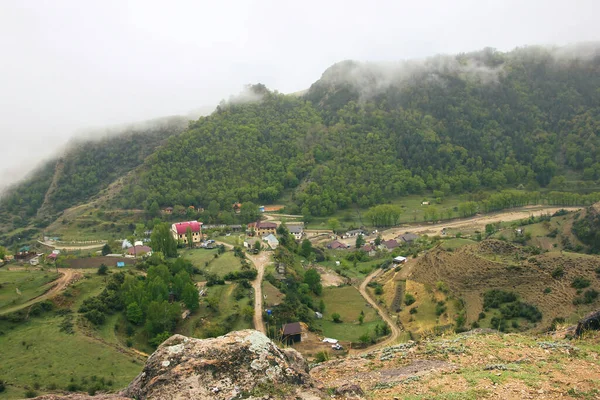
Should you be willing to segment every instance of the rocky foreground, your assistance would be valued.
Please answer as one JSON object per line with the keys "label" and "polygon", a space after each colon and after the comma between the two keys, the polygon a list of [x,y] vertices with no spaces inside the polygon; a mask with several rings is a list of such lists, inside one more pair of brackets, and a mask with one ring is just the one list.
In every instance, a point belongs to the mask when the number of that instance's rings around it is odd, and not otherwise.
{"label": "rocky foreground", "polygon": [[587,332],[582,339],[570,340],[512,334],[503,335],[490,331],[479,330],[457,335],[395,345],[371,352],[333,360],[309,367],[303,357],[293,349],[280,349],[259,331],[245,330],[230,333],[219,338],[202,340],[176,335],[164,342],[148,359],[144,369],[127,388],[118,394],[93,396],[79,395],[50,395],[37,398],[47,400],[204,399],[228,400],[241,399],[405,399],[556,399],[600,399],[600,332]]}

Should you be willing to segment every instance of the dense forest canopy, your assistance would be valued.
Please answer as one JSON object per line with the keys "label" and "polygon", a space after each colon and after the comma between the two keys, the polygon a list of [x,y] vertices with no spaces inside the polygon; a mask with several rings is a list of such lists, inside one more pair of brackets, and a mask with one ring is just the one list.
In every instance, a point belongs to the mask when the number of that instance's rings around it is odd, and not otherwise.
{"label": "dense forest canopy", "polygon": [[224,210],[239,201],[274,203],[289,191],[294,204],[289,211],[321,216],[356,204],[363,207],[375,205],[399,196],[433,190],[449,193],[461,193],[486,188],[546,187],[554,177],[559,184],[564,173],[587,181],[600,178],[599,140],[600,116],[600,47],[588,46],[585,53],[534,47],[503,53],[489,49],[474,53],[436,57],[425,61],[382,65],[347,61],[334,65],[300,98],[271,92],[260,84],[250,88],[263,100],[244,103],[222,104],[211,116],[199,119],[182,135],[172,139],[149,158],[139,173],[122,193],[121,205],[127,207],[149,206],[155,201],[160,205],[206,205],[215,199]]}

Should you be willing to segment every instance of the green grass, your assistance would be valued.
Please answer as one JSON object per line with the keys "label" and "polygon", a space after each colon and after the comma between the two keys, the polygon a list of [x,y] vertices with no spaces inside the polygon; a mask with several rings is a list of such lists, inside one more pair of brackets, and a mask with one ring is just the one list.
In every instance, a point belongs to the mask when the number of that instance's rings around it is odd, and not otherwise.
{"label": "green grass", "polygon": [[[0,270],[0,311],[22,304],[36,297],[41,295],[51,288],[52,284],[47,284],[57,279],[61,275],[51,270],[9,271],[4,268]],[[17,293],[17,288],[20,292],[20,294]]]}
{"label": "green grass", "polygon": [[[357,262],[356,267],[355,267],[353,262],[348,261],[344,258],[350,251],[329,251],[332,256],[332,261],[319,262],[319,264],[334,271],[339,269],[343,275],[353,278],[363,279],[369,274],[380,264],[387,259],[391,259],[391,254],[385,257],[367,261],[365,262]],[[340,261],[340,265],[337,267],[335,261]]]}
{"label": "green grass", "polygon": [[187,249],[183,250],[180,250],[179,253],[182,257],[188,260],[195,266],[199,268],[204,268],[206,262],[211,262],[214,258],[214,254],[217,254],[217,249]]}
{"label": "green grass", "polygon": [[[82,334],[76,329],[76,333],[72,335],[60,332],[59,325],[64,317],[47,314],[46,316],[31,319],[18,325],[0,322],[0,331],[5,332],[0,337],[0,348],[2,348],[2,361],[0,365],[0,377],[12,385],[6,398],[22,398],[25,386],[32,387],[37,384],[41,385],[38,393],[48,392],[47,388],[55,385],[58,390],[64,390],[71,382],[80,385],[82,390],[87,390],[93,376],[112,382],[111,389],[115,390],[125,387],[141,370],[143,366],[142,362],[118,351],[114,347],[105,345]],[[81,380],[88,381],[88,387]]]}
{"label": "green grass", "polygon": [[267,296],[267,297],[264,303],[269,306],[275,303],[279,304],[283,300],[284,296],[277,288],[267,281],[263,281],[262,286],[262,293]]}
{"label": "green grass", "polygon": [[[217,254],[217,249],[188,249],[181,252],[181,255],[192,262],[192,264],[207,273],[216,274],[221,277],[230,272],[240,270],[241,266],[240,258],[235,257],[233,251],[227,251],[215,258],[215,254]],[[205,266],[207,262],[209,266]]]}
{"label": "green grass", "polygon": [[[324,336],[331,337],[345,341],[357,341],[360,336],[367,332],[373,332],[376,324],[383,322],[373,308],[367,306],[366,300],[361,296],[357,289],[351,286],[345,286],[341,287],[332,287],[323,289],[322,297],[314,299],[318,302],[322,298],[325,304],[325,309],[322,320],[316,320],[316,326],[322,329]],[[330,320],[333,313],[338,313],[341,317],[342,323],[335,323]],[[358,319],[362,310],[364,313],[364,321],[363,325],[359,325]]]}

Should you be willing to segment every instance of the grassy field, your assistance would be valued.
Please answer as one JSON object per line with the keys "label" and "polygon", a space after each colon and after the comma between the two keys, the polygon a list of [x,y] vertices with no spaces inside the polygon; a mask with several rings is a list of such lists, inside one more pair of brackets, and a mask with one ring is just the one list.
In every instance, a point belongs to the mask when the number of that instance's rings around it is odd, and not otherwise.
{"label": "grassy field", "polygon": [[46,270],[12,271],[2,268],[0,271],[0,312],[5,308],[12,307],[25,303],[30,300],[45,293],[52,286],[49,283],[57,279],[61,275],[51,270]]}
{"label": "grassy field", "polygon": [[[348,277],[362,279],[372,272],[375,267],[383,262],[387,258],[383,258],[361,262],[357,262],[355,267],[353,262],[345,260],[344,256],[349,253],[346,251],[336,251],[330,253],[332,256],[332,260],[318,263],[318,264],[333,270],[340,270],[342,274]],[[339,266],[336,265],[336,261],[340,262]]]}
{"label": "grassy field", "polygon": [[[345,286],[343,287],[331,287],[323,289],[323,293],[317,302],[322,298],[326,306],[322,320],[317,320],[315,325],[323,330],[323,335],[345,341],[357,341],[360,336],[367,332],[373,333],[375,324],[383,322],[372,307],[369,307],[364,299],[360,294],[357,289],[351,286]],[[334,323],[331,319],[333,313],[338,313],[341,317],[342,323]],[[362,310],[364,313],[364,322],[361,326],[358,320]]]}
{"label": "grassy field", "polygon": [[264,302],[266,306],[271,306],[275,305],[280,304],[284,297],[284,294],[280,292],[277,288],[267,281],[263,281],[262,285],[262,289],[263,295],[267,296]]}
{"label": "grassy field", "polygon": [[227,251],[216,258],[217,250],[215,249],[207,250],[209,249],[188,249],[181,252],[182,256],[192,262],[192,264],[207,273],[218,275],[222,277],[228,273],[240,270],[241,266],[240,259],[235,257],[233,251]]}
{"label": "grassy field", "polygon": [[131,357],[118,351],[114,348],[84,335],[77,331],[73,334],[62,333],[59,327],[64,317],[53,315],[31,319],[27,322],[16,325],[0,322],[0,330],[4,332],[0,337],[0,348],[2,348],[2,361],[0,365],[0,377],[9,384],[8,391],[4,394],[5,398],[23,398],[27,387],[39,393],[58,390],[66,390],[70,384],[77,385],[78,390],[86,391],[94,384],[94,380],[104,380],[109,389],[116,390],[124,387],[141,371],[143,364],[139,359]]}

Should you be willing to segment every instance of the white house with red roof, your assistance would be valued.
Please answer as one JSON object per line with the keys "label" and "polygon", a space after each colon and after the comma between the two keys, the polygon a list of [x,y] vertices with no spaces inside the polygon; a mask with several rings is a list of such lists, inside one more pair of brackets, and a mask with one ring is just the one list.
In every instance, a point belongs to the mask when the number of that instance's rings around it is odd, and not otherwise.
{"label": "white house with red roof", "polygon": [[188,227],[192,233],[192,243],[199,243],[202,239],[202,222],[194,221],[188,221],[186,222],[180,222],[172,224],[171,228],[171,232],[175,240],[180,241],[186,244],[188,243],[187,233]]}

